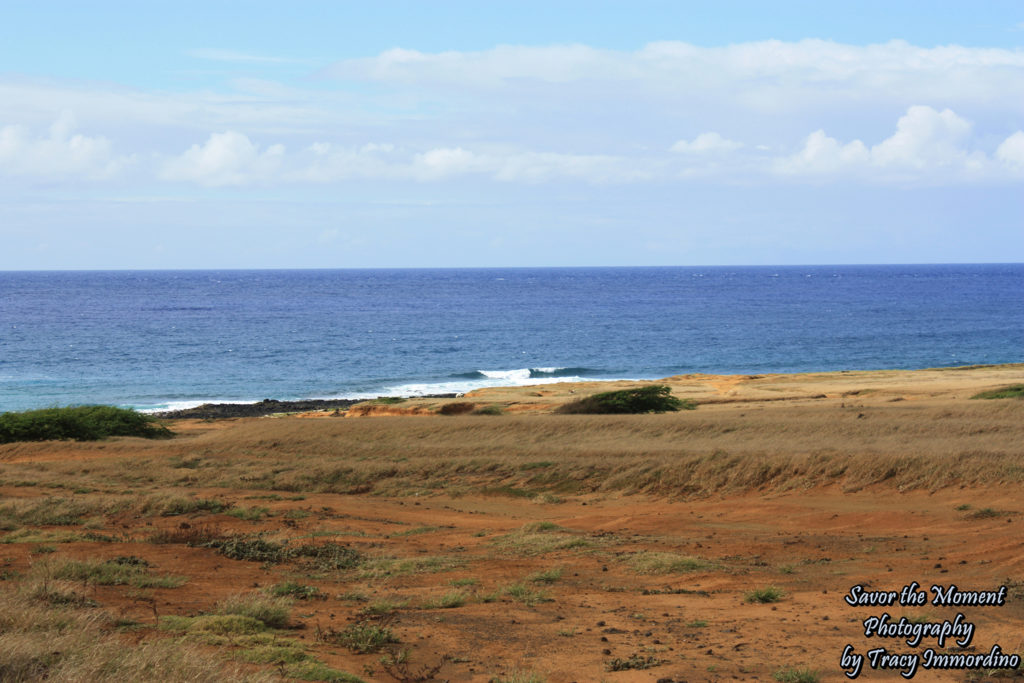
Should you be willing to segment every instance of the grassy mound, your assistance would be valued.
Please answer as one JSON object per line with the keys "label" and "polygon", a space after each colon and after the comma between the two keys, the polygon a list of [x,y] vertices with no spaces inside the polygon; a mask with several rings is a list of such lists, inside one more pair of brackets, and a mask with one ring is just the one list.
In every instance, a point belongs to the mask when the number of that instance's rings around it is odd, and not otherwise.
{"label": "grassy mound", "polygon": [[0,443],[23,441],[70,440],[83,441],[99,440],[113,436],[134,436],[148,438],[170,438],[173,434],[153,418],[129,409],[98,405],[96,406],[58,407],[22,412],[9,412],[0,414]]}
{"label": "grassy mound", "polygon": [[671,387],[664,385],[652,385],[650,386],[595,394],[561,406],[556,412],[567,414],[626,414],[657,413],[696,409],[696,403],[691,400],[680,399],[671,395]]}
{"label": "grassy mound", "polygon": [[1024,399],[1024,384],[1017,384],[994,390],[987,391],[979,393],[971,397],[973,399],[1000,399],[1009,398]]}

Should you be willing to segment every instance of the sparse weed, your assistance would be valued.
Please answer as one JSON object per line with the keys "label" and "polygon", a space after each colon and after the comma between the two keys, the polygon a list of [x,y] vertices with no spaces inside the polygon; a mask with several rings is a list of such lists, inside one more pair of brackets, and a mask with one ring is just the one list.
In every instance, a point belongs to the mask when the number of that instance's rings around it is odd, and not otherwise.
{"label": "sparse weed", "polygon": [[317,587],[313,586],[300,584],[293,581],[289,581],[272,586],[268,592],[272,595],[278,597],[287,597],[301,600],[320,599],[325,599],[326,597]]}
{"label": "sparse weed", "polygon": [[786,668],[775,672],[772,677],[780,683],[818,683],[820,680],[820,674],[816,671],[806,668]]}
{"label": "sparse weed", "polygon": [[537,604],[551,600],[547,591],[537,589],[524,583],[516,583],[504,588],[503,594],[515,601],[531,607]]}
{"label": "sparse weed", "polygon": [[327,631],[317,628],[316,639],[320,642],[330,643],[343,646],[357,654],[364,654],[381,651],[386,645],[399,642],[396,636],[385,624],[363,621],[351,624],[340,632],[328,627]]}
{"label": "sparse weed", "polygon": [[258,521],[268,516],[270,512],[268,508],[264,507],[252,507],[248,508],[232,508],[225,513],[239,519],[249,521]]}
{"label": "sparse weed", "polygon": [[214,612],[219,615],[239,615],[256,619],[271,628],[286,628],[289,624],[289,618],[291,603],[288,599],[277,597],[270,597],[257,593],[235,595],[216,604]]}
{"label": "sparse weed", "polygon": [[559,567],[551,569],[535,572],[527,576],[525,580],[535,583],[540,583],[549,584],[557,582],[561,579],[563,572],[563,568]]}
{"label": "sparse weed", "polygon": [[784,591],[774,586],[769,586],[764,588],[752,590],[745,594],[745,601],[751,603],[774,603],[780,601],[785,595]]}
{"label": "sparse weed", "polygon": [[444,609],[455,608],[463,606],[467,599],[467,594],[462,591],[454,590],[448,592],[443,595],[425,602],[422,607],[424,609]]}
{"label": "sparse weed", "polygon": [[627,659],[615,658],[606,663],[605,667],[608,672],[631,670],[645,670],[659,666],[668,662],[668,660],[658,659],[652,655],[645,657],[639,654],[632,654]]}

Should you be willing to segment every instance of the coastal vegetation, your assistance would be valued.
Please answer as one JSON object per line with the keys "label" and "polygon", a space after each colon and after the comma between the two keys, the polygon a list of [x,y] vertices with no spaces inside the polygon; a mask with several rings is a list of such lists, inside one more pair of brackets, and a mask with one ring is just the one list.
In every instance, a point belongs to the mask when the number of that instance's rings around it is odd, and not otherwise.
{"label": "coastal vegetation", "polygon": [[1017,384],[998,389],[981,392],[971,397],[974,399],[1024,399],[1024,384]]}
{"label": "coastal vegetation", "polygon": [[[492,403],[487,394],[471,397],[476,408],[469,414],[404,416],[340,419],[307,417],[176,421],[174,439],[23,442],[0,445],[0,680],[325,680],[523,680],[521,652],[531,651],[530,670],[554,677],[570,667],[586,680],[611,679],[609,672],[656,667],[670,679],[739,678],[816,681],[812,667],[834,666],[831,659],[793,654],[825,617],[841,630],[814,630],[814,647],[832,653],[849,639],[847,608],[836,598],[858,580],[889,586],[892,578],[935,566],[935,581],[970,569],[974,582],[1021,591],[1017,564],[985,551],[1006,548],[1019,522],[1024,401],[966,401],[980,390],[1016,381],[984,379],[936,399],[931,389],[897,388],[853,374],[834,389],[784,385],[771,392],[760,379],[726,378],[700,396],[701,410],[651,414],[553,415],[556,404],[577,398],[566,389],[539,388],[501,394],[502,417],[484,420],[473,413]],[[1009,606],[1000,615],[1010,629],[1022,628],[1021,612]],[[748,636],[769,629],[776,633],[769,647]],[[672,390],[683,397],[694,378],[678,378]],[[548,406],[542,414],[521,412],[530,403]],[[733,393],[742,381],[761,393]]]}
{"label": "coastal vegetation", "polygon": [[153,439],[170,438],[173,434],[155,419],[132,410],[112,406],[92,405],[90,406],[57,407],[21,412],[9,412],[0,414],[0,442],[64,440],[87,441],[100,440],[115,436],[132,436]]}
{"label": "coastal vegetation", "polygon": [[664,385],[650,385],[642,387],[599,393],[562,405],[557,412],[564,414],[633,414],[675,412],[681,410],[691,410],[697,407],[695,401],[671,396],[671,387]]}

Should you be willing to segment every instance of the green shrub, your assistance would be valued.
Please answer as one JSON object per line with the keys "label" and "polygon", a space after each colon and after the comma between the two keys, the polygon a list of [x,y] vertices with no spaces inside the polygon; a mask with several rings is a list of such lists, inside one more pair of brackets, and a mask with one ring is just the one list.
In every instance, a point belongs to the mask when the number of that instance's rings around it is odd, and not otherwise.
{"label": "green shrub", "polygon": [[320,544],[305,544],[297,546],[287,546],[281,543],[265,540],[258,536],[234,536],[224,539],[215,539],[205,544],[231,559],[268,563],[281,563],[296,560],[304,560],[307,565],[322,571],[347,569],[355,566],[363,560],[361,554],[352,548],[331,542]]}
{"label": "green shrub", "polygon": [[455,402],[445,404],[438,409],[439,414],[448,416],[457,415],[463,415],[473,412],[475,408],[475,404],[468,402]]}
{"label": "green shrub", "polygon": [[367,622],[358,622],[350,625],[341,632],[331,632],[323,638],[328,642],[333,642],[341,645],[358,654],[365,654],[379,651],[386,645],[399,642],[393,633],[388,627]]}
{"label": "green shrub", "polygon": [[59,407],[21,412],[9,412],[0,414],[0,444],[21,441],[73,440],[80,441],[100,440],[113,436],[132,436],[148,438],[169,438],[174,434],[153,418],[135,411],[111,406],[93,405],[93,406]]}
{"label": "green shrub", "polygon": [[785,594],[780,588],[770,586],[765,588],[752,590],[745,594],[745,598],[746,602],[757,603],[772,603],[780,601]]}
{"label": "green shrub", "polygon": [[473,413],[474,415],[497,416],[501,415],[505,412],[500,405],[487,405],[475,410]]}
{"label": "green shrub", "polygon": [[1024,399],[1024,384],[1005,386],[999,389],[982,392],[970,397],[973,399],[1002,399],[1007,398]]}
{"label": "green shrub", "polygon": [[671,395],[671,388],[665,385],[651,385],[649,386],[596,394],[561,406],[556,412],[566,414],[626,414],[657,413],[696,409],[696,403],[688,399],[680,399]]}

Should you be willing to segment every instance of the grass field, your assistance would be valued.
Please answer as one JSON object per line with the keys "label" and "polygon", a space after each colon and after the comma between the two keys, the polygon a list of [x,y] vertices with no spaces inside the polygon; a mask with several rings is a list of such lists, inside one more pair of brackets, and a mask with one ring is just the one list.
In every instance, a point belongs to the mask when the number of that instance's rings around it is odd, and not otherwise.
{"label": "grass field", "polygon": [[[381,417],[337,418],[331,414],[173,423],[174,438],[12,443],[0,447],[0,680],[141,680],[156,670],[161,680],[505,681],[842,680],[837,661],[846,642],[863,652],[878,642],[864,639],[859,621],[878,610],[845,606],[841,598],[854,583],[895,590],[912,581],[985,589],[1008,585],[1013,600],[999,609],[964,608],[977,627],[978,651],[1024,649],[1024,539],[1019,491],[1024,477],[1024,402],[969,398],[1020,382],[1024,367],[750,377],[671,377],[674,394],[698,402],[697,410],[647,415],[558,415],[557,405],[607,387],[573,385],[486,391],[457,400],[475,407],[448,416],[423,399],[352,412]],[[907,608],[906,617],[941,621],[956,608]],[[926,680],[965,681],[967,672],[930,672]]]}

